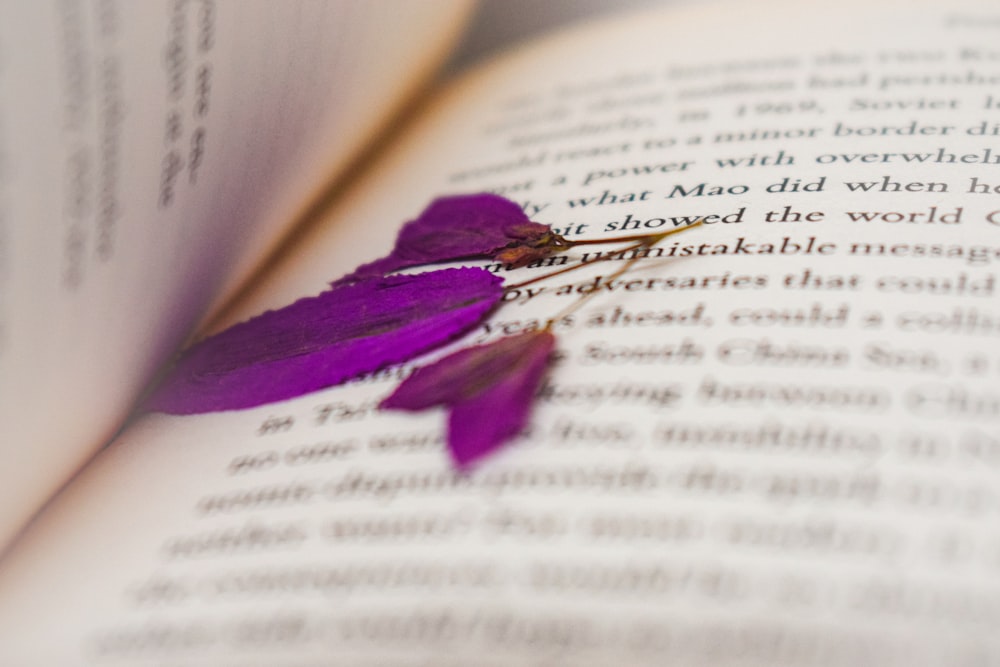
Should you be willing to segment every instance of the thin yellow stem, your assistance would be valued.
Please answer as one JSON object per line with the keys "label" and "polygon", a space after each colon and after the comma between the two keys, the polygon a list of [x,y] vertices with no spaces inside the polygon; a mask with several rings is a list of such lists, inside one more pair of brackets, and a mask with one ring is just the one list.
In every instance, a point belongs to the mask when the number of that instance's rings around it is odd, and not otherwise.
{"label": "thin yellow stem", "polygon": [[[574,264],[543,275],[532,278],[513,285],[503,287],[506,291],[518,289],[580,268],[584,264]],[[629,246],[618,251],[624,253],[632,250],[636,250],[648,246],[644,243],[636,243],[635,245]],[[609,254],[594,261],[608,261],[613,259]],[[585,265],[590,265],[590,261]]]}
{"label": "thin yellow stem", "polygon": [[[550,330],[554,322],[558,322],[568,315],[578,310],[590,298],[597,294],[599,290],[595,288],[570,305],[548,321],[544,330]],[[623,252],[634,249],[643,248],[652,248],[664,238],[672,234],[701,224],[702,220],[700,219],[688,227],[672,230],[661,234],[648,236],[644,241],[622,251]],[[608,277],[604,282],[609,283],[619,278],[625,273],[639,260],[640,256],[637,254],[630,259],[619,269]]]}
{"label": "thin yellow stem", "polygon": [[[624,248],[617,252],[624,253],[642,248],[651,248],[668,236],[700,226],[704,220],[700,219],[687,226],[673,229],[657,234],[631,236],[608,239],[602,239],[574,242],[570,243],[581,245],[599,244],[619,242],[638,241],[635,245]],[[577,264],[562,268],[544,275],[535,277],[516,284],[504,287],[505,291],[519,289],[580,268],[584,264]],[[596,261],[605,261],[613,259],[612,255],[600,258]],[[639,256],[633,258],[626,264],[626,268],[630,267]]]}
{"label": "thin yellow stem", "polygon": [[667,236],[685,231],[701,224],[704,220],[700,219],[686,226],[674,228],[658,234],[651,234],[633,235],[620,237],[578,240],[572,240],[566,239],[568,246],[585,245],[591,245],[622,242],[631,242],[636,241],[640,242],[655,238],[654,245]]}

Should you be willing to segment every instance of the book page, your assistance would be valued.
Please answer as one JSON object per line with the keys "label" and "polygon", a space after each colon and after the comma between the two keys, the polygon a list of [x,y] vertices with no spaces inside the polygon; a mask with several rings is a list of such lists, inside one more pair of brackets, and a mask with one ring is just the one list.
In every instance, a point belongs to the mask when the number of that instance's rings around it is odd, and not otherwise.
{"label": "book page", "polygon": [[571,250],[565,264],[499,272],[510,283],[571,265],[583,267],[516,292],[466,343],[539,327],[588,292],[600,292],[554,324],[560,355],[541,390],[528,433],[466,476],[453,472],[444,453],[442,411],[414,415],[376,410],[409,365],[290,401],[234,413],[140,418],[67,489],[14,548],[0,568],[0,662],[27,664],[453,665],[976,666],[999,664],[998,385],[996,263],[1000,253],[999,13],[984,3],[836,3],[735,4],[648,15],[561,35],[488,66],[452,86],[230,319],[237,320],[322,290],[328,281],[389,249],[395,230],[437,195],[492,189],[573,239],[669,230],[703,218],[705,224],[667,240],[618,278],[612,276],[630,258],[593,247]]}
{"label": "book page", "polygon": [[136,3],[119,0],[62,0],[38,3],[2,3],[0,19],[0,548],[36,508],[118,429],[140,391],[206,312],[245,280],[264,254],[432,71],[454,38],[469,3],[164,0]]}
{"label": "book page", "polygon": [[477,10],[448,61],[447,70],[457,72],[487,58],[528,40],[583,21],[596,21],[613,14],[652,8],[694,3],[699,0],[547,0],[541,3],[530,0],[479,0]]}

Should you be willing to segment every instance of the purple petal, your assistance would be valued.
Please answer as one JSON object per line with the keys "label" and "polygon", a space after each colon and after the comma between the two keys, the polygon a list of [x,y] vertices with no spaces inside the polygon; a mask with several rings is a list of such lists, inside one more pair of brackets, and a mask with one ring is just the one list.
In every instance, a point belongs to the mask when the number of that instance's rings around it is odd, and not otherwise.
{"label": "purple petal", "polygon": [[562,237],[553,233],[548,225],[531,222],[517,204],[497,195],[479,194],[437,198],[417,218],[405,224],[400,231],[394,248],[388,256],[358,267],[354,272],[332,284],[338,285],[376,276],[385,275],[403,268],[473,257],[491,257],[508,247],[543,247],[545,256],[566,246]]}
{"label": "purple petal", "polygon": [[415,372],[381,403],[382,408],[421,410],[439,404],[450,406],[448,442],[453,459],[460,468],[465,468],[518,434],[527,422],[533,401],[555,343],[555,337],[548,331],[539,331],[504,338],[492,343],[459,351]]}
{"label": "purple petal", "polygon": [[204,340],[186,351],[169,376],[147,401],[147,409],[178,414],[188,414],[245,408],[294,397],[342,382],[362,373],[400,362],[451,339],[478,323],[502,296],[501,279],[482,269],[462,268],[376,279],[330,290],[243,322]]}

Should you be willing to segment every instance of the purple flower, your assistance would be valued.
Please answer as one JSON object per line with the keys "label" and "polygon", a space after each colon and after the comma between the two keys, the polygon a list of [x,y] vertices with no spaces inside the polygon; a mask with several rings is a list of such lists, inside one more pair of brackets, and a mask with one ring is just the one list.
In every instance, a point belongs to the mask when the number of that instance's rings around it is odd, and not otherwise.
{"label": "purple flower", "polygon": [[346,381],[356,375],[406,360],[450,340],[476,325],[502,297],[501,279],[480,268],[461,268],[373,279],[327,291],[255,317],[204,340],[189,349],[145,404],[148,409],[177,414],[187,414],[246,408],[293,397]]}
{"label": "purple flower", "polygon": [[[631,242],[627,250],[647,249],[681,228],[658,234],[620,237],[613,239],[568,241],[548,226],[530,221],[517,204],[492,193],[437,198],[415,219],[402,226],[390,255],[364,265],[331,284],[332,289],[240,323],[191,347],[177,361],[167,378],[153,391],[143,407],[179,415],[247,408],[291,398],[343,382],[364,373],[408,360],[456,338],[478,324],[503,298],[502,280],[484,269],[470,268],[440,270],[414,275],[387,275],[409,267],[468,258],[490,258],[517,268],[577,245],[610,242]],[[461,350],[416,371],[382,402],[381,408],[417,411],[440,405],[449,408],[448,443],[455,466],[465,469],[523,431],[556,342],[552,332],[544,330],[504,338],[492,343]],[[576,267],[568,267],[541,277],[548,278]]]}
{"label": "purple flower", "polygon": [[450,408],[448,442],[452,457],[457,466],[464,469],[522,431],[528,419],[531,407],[555,343],[553,333],[543,330],[504,338],[488,344],[461,350],[415,372],[381,403],[381,407],[417,411],[442,404]]}
{"label": "purple flower", "polygon": [[534,260],[546,257],[570,246],[563,237],[552,232],[549,226],[530,221],[517,204],[497,195],[478,194],[437,198],[417,218],[403,225],[391,254],[361,266],[353,272],[335,282],[334,286],[388,274],[403,268],[467,258],[493,258],[514,266],[523,266]]}

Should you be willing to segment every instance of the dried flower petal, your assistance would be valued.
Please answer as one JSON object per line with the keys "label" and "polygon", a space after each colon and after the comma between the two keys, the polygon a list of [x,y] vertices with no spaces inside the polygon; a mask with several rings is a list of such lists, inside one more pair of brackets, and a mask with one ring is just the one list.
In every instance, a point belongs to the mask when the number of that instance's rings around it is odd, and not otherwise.
{"label": "dried flower petal", "polygon": [[437,405],[450,406],[448,442],[453,459],[459,467],[465,468],[519,433],[526,424],[534,398],[555,343],[555,338],[550,332],[543,330],[504,338],[489,344],[461,350],[415,372],[381,403],[381,407],[418,411]]}
{"label": "dried flower petal", "polygon": [[479,194],[437,198],[417,218],[405,224],[399,232],[395,246],[389,255],[373,262],[365,264],[333,284],[338,285],[387,274],[404,268],[439,262],[478,257],[495,257],[506,263],[522,266],[536,259],[546,257],[567,247],[567,242],[547,225],[530,221],[517,204],[497,195]]}
{"label": "dried flower petal", "polygon": [[376,279],[327,291],[245,321],[198,343],[183,355],[168,378],[149,398],[147,409],[178,414],[188,414],[245,408],[294,397],[342,382],[362,373],[403,361],[451,339],[478,323],[502,297],[501,279],[480,268],[462,268]]}

